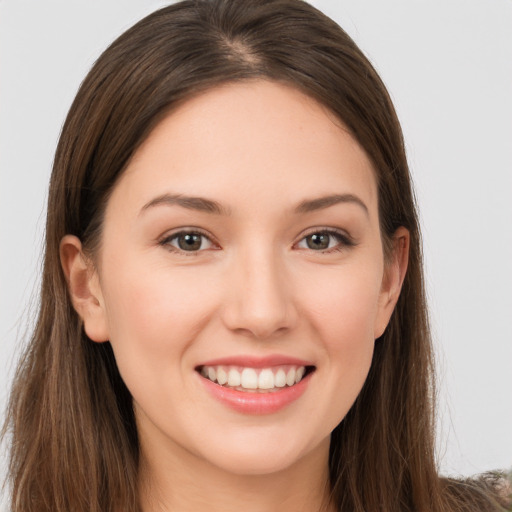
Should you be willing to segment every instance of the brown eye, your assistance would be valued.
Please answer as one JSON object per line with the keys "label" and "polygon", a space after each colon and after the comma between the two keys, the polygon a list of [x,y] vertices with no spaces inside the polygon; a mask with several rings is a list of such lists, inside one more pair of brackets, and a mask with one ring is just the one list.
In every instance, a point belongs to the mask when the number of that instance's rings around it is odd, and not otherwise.
{"label": "brown eye", "polygon": [[202,244],[202,235],[194,234],[186,234],[180,235],[177,239],[178,245],[180,249],[188,251],[195,251],[200,249]]}
{"label": "brown eye", "polygon": [[330,240],[331,242],[332,235],[325,233],[316,233],[306,236],[305,238],[308,248],[315,250],[324,250],[329,248]]}
{"label": "brown eye", "polygon": [[165,246],[167,246],[171,249],[176,251],[193,252],[198,252],[202,250],[211,248],[213,244],[207,236],[199,232],[179,232],[168,237],[160,243]]}
{"label": "brown eye", "polygon": [[342,232],[338,232],[337,230],[321,230],[312,232],[301,239],[297,245],[298,248],[312,250],[318,252],[331,252],[340,251],[354,245],[353,241],[349,236]]}

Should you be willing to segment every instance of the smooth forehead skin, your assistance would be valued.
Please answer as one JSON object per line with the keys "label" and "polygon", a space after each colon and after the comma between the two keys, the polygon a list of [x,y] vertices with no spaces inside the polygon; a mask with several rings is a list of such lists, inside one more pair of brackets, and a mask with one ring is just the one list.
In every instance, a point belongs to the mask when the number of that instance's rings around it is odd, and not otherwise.
{"label": "smooth forehead skin", "polygon": [[[263,194],[268,201],[264,206],[259,201],[246,211],[251,214],[246,220],[261,218],[257,213],[278,214],[291,209],[298,201],[311,196],[312,190],[316,195],[331,194],[334,190],[341,193],[335,172],[331,180],[326,172],[319,183],[315,172],[303,172],[317,169],[342,170],[343,176],[351,181],[368,207],[371,223],[378,217],[376,184],[372,166],[368,158],[343,125],[332,113],[312,99],[289,86],[267,81],[250,81],[242,83],[222,85],[188,101],[161,122],[137,151],[117,185],[112,200],[122,192],[125,206],[131,205],[127,195],[134,194],[141,207],[158,193],[168,190],[168,177],[172,174],[174,183],[179,183],[179,193],[210,197],[215,195],[215,189],[224,190],[227,184],[234,195],[228,198],[233,207],[233,217],[242,221],[243,211],[236,208],[236,204],[246,205]],[[296,179],[291,179],[288,171],[291,165],[297,169]],[[234,164],[240,171],[237,176],[227,172]],[[144,174],[151,167],[151,180],[146,180]],[[142,173],[139,164],[142,160],[144,168]],[[200,142],[201,150],[196,150]]]}

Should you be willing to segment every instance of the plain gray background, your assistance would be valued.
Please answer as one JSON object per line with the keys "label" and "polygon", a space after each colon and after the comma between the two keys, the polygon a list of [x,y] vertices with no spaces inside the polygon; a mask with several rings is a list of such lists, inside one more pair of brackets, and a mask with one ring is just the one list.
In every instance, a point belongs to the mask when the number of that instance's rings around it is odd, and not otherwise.
{"label": "plain gray background", "polygon": [[[509,468],[512,464],[512,83],[512,0],[319,0],[312,3],[334,18],[357,42],[377,68],[390,91],[403,126],[411,169],[414,177],[422,221],[427,280],[434,336],[439,363],[440,402],[439,447],[440,469],[445,473],[467,475],[494,468]],[[119,34],[144,15],[169,2],[153,0],[0,0],[0,406],[3,410],[20,345],[36,311],[47,186],[55,146],[63,120],[81,80],[102,50]]]}

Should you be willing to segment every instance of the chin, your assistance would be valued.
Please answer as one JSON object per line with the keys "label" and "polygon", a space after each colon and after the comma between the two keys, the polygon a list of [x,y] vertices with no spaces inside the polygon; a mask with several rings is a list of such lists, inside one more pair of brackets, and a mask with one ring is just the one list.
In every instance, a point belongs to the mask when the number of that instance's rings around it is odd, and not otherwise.
{"label": "chin", "polygon": [[218,461],[212,461],[216,467],[228,473],[239,476],[263,476],[275,474],[289,469],[297,463],[297,457],[296,453],[293,457],[275,457],[269,454],[260,454],[252,456],[241,454],[237,454],[232,457],[225,457]]}
{"label": "chin", "polygon": [[203,453],[203,458],[224,471],[233,474],[241,476],[264,476],[278,473],[303,464],[308,464],[308,460],[322,454],[324,461],[329,449],[330,435],[322,441],[314,443],[297,440],[294,443],[288,434],[287,439],[280,439],[276,436],[270,439],[257,438],[257,436],[248,436],[246,442],[238,443],[218,444],[215,450],[208,449],[208,453]]}

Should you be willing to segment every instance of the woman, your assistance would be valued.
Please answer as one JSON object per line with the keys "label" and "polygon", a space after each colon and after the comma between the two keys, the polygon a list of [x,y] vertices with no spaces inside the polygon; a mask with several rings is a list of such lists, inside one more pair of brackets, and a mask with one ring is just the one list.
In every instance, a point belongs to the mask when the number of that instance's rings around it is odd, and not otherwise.
{"label": "woman", "polygon": [[184,2],[158,11],[125,33],[101,56],[82,85],[68,115],[57,150],[49,197],[41,311],[30,349],[21,364],[11,399],[9,422],[13,433],[11,468],[14,511],[195,510],[207,506],[212,509],[289,510],[500,510],[499,497],[488,484],[442,480],[436,473],[433,450],[432,361],[422,277],[419,230],[399,124],[384,86],[366,59],[339,26],[308,5],[294,0]]}

